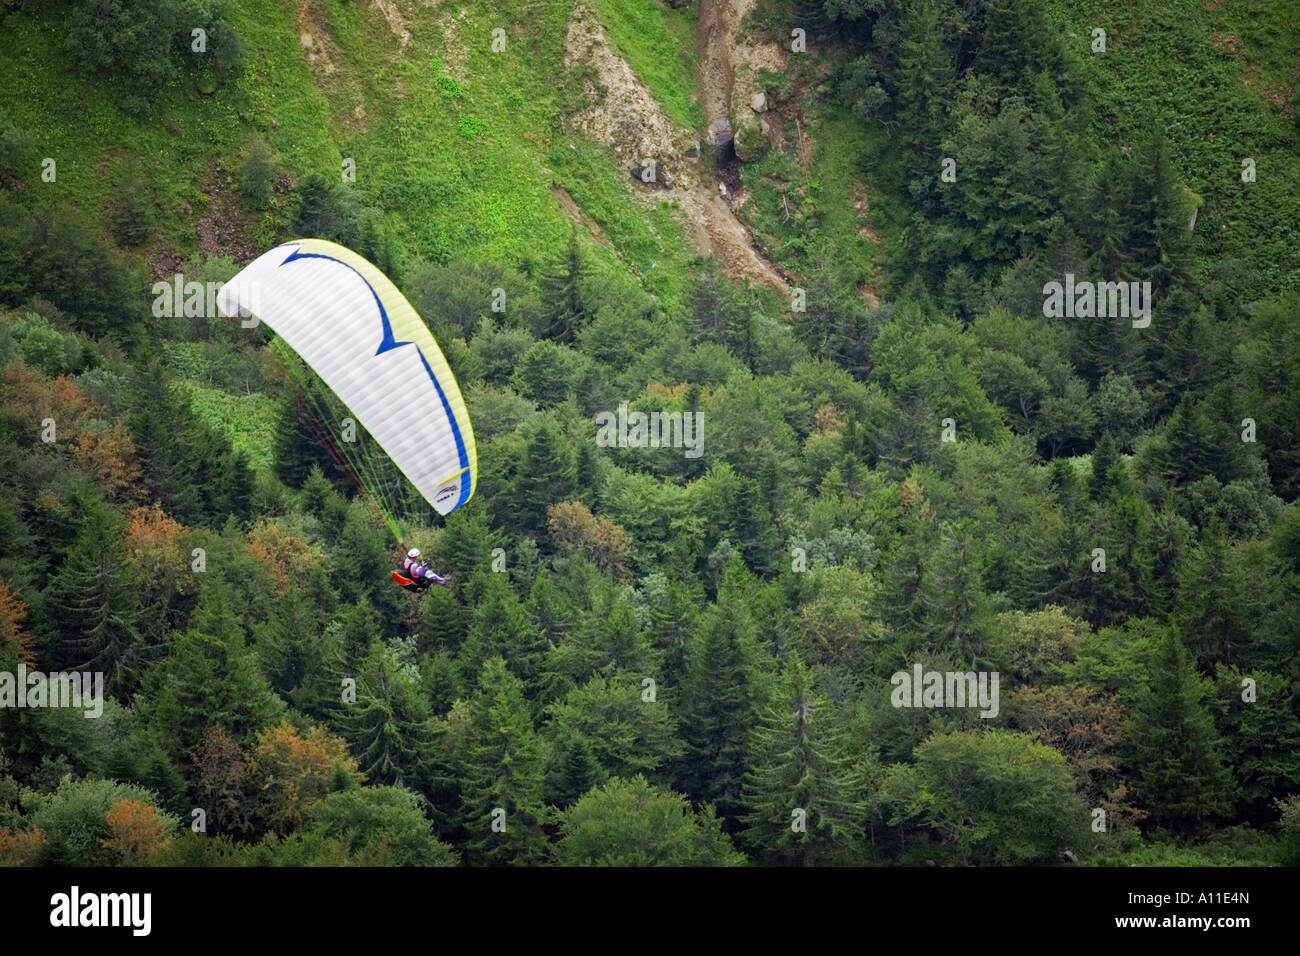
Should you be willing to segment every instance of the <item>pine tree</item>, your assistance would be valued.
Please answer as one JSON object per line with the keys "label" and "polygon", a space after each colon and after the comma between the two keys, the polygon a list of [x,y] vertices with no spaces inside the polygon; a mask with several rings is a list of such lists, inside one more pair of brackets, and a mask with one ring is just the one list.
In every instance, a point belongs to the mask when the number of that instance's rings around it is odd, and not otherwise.
{"label": "pine tree", "polygon": [[233,515],[241,519],[248,516],[255,481],[245,454],[235,450],[227,439],[203,422],[189,406],[185,395],[177,393],[163,366],[154,357],[146,357],[137,364],[128,424],[140,462],[144,483],[171,516],[190,525],[221,526]]}
{"label": "pine tree", "polygon": [[1219,756],[1221,743],[1210,715],[1202,703],[1206,690],[1203,680],[1197,676],[1180,638],[1171,629],[1166,635],[1152,663],[1149,691],[1139,697],[1124,732],[1132,755],[1129,764],[1135,799],[1155,823],[1182,834],[1194,833],[1215,818],[1229,813],[1235,785]]}
{"label": "pine tree", "polygon": [[104,502],[82,492],[85,511],[77,523],[77,534],[43,597],[43,612],[58,645],[40,657],[55,670],[63,667],[105,672],[106,687],[114,694],[131,694],[136,688],[142,672],[149,662],[150,651],[136,629],[140,586],[130,568],[124,546],[125,530],[120,516]]}
{"label": "pine tree", "polygon": [[666,687],[659,689],[655,700],[647,700],[641,679],[633,675],[622,675],[609,679],[597,677],[574,689],[547,709],[551,719],[546,732],[562,742],[567,734],[577,734],[587,740],[599,765],[608,775],[627,778],[639,773],[653,775],[664,765],[683,752]]}
{"label": "pine tree", "polygon": [[262,674],[256,651],[247,644],[245,630],[220,588],[209,587],[204,589],[188,630],[173,641],[167,657],[147,670],[138,708],[157,740],[162,741],[174,764],[185,772],[190,768],[207,731],[217,727],[238,741],[245,741],[283,715],[284,707]]}
{"label": "pine tree", "polygon": [[1046,71],[1055,77],[1063,74],[1063,62],[1055,35],[1033,3],[1022,0],[988,0],[983,11],[984,30],[975,62],[975,70],[982,74],[997,77],[1002,95],[1015,94],[1033,74]]}
{"label": "pine tree", "polygon": [[534,625],[552,646],[559,643],[563,640],[575,617],[575,612],[555,583],[550,572],[542,572],[535,579],[525,604],[525,610]]}
{"label": "pine tree", "polygon": [[479,678],[478,689],[470,702],[470,726],[464,755],[462,792],[465,823],[470,834],[468,860],[479,865],[529,865],[542,861],[548,841],[543,827],[551,818],[542,796],[545,769],[543,750],[532,723],[520,680],[507,670],[504,660],[498,657],[486,660]]}
{"label": "pine tree", "polygon": [[1111,485],[1110,470],[1120,462],[1119,449],[1113,437],[1107,432],[1098,441],[1091,455],[1091,472],[1088,482],[1089,495],[1093,501],[1104,500]]}
{"label": "pine tree", "polygon": [[303,180],[298,190],[299,201],[293,229],[296,234],[329,239],[350,247],[358,244],[359,226],[359,209],[356,201],[337,184],[318,173],[312,173]]}
{"label": "pine tree", "polygon": [[1135,158],[1131,205],[1133,220],[1127,232],[1126,250],[1134,277],[1151,281],[1153,297],[1163,298],[1180,282],[1188,277],[1188,236],[1186,216],[1175,171],[1163,136],[1157,135],[1140,147]]}
{"label": "pine tree", "polygon": [[796,655],[785,664],[782,689],[775,702],[764,711],[753,737],[751,767],[745,786],[746,836],[765,858],[786,864],[811,865],[853,862],[867,815],[867,776],[862,762],[852,757],[846,735],[836,727],[828,699],[812,690],[812,675]]}
{"label": "pine tree", "polygon": [[361,771],[369,782],[421,789],[426,784],[425,767],[432,753],[431,714],[416,668],[399,660],[393,650],[380,641],[375,641],[355,673],[356,685],[356,702],[345,702],[337,722]]}
{"label": "pine tree", "polygon": [[1184,485],[1210,474],[1224,484],[1249,474],[1245,443],[1241,442],[1225,409],[1210,400],[1198,401],[1187,393],[1182,398],[1170,418],[1161,437],[1150,446],[1149,462],[1159,476],[1170,484]]}
{"label": "pine tree", "polygon": [[584,735],[571,731],[564,734],[552,747],[545,788],[546,803],[562,809],[572,805],[594,787],[603,783],[607,777],[596,758],[592,742]]}
{"label": "pine tree", "polygon": [[544,326],[541,336],[565,344],[573,343],[577,333],[587,323],[588,313],[581,288],[583,277],[583,264],[577,238],[577,230],[575,226],[571,232],[563,259],[555,272],[543,276],[540,282],[543,306],[542,315]]}
{"label": "pine tree", "polygon": [[138,170],[134,170],[119,191],[119,200],[112,217],[112,229],[121,244],[130,247],[139,246],[148,240],[153,230],[156,218],[152,195]]}
{"label": "pine tree", "polygon": [[927,637],[929,652],[952,654],[959,660],[973,659],[980,649],[980,643],[989,623],[990,602],[984,586],[984,571],[965,528],[958,527],[941,541],[938,551],[929,557],[919,591],[923,630]]}
{"label": "pine tree", "polygon": [[651,607],[648,633],[652,644],[659,653],[663,662],[665,680],[675,682],[684,677],[690,637],[697,627],[699,616],[698,609],[703,602],[702,596],[687,583],[675,580],[670,582],[664,582],[662,598]]}
{"label": "pine tree", "polygon": [[955,86],[952,64],[944,46],[945,33],[935,9],[934,0],[911,0],[903,9],[900,22],[896,78],[896,118],[904,145],[914,156],[937,146],[942,132],[942,123],[947,95]]}
{"label": "pine tree", "polygon": [[678,771],[678,785],[697,803],[713,803],[734,831],[740,803],[744,775],[748,767],[749,739],[758,700],[756,630],[748,604],[749,576],[739,555],[733,555],[724,572],[716,604],[707,611],[692,637],[687,656],[687,670],[682,689],[681,737],[688,749]]}
{"label": "pine tree", "polygon": [[521,679],[526,686],[535,688],[534,679],[541,667],[544,653],[549,645],[544,635],[532,624],[505,574],[487,573],[476,578],[479,588],[473,600],[473,610],[469,632],[459,652],[458,661],[464,680],[471,685],[489,658],[500,657],[506,660],[511,671]]}
{"label": "pine tree", "polygon": [[624,673],[636,676],[644,676],[657,671],[654,652],[646,639],[632,606],[621,598],[615,598],[607,613],[602,616],[597,629],[596,640],[604,669],[609,674]]}
{"label": "pine tree", "polygon": [[575,468],[571,444],[560,428],[549,421],[543,421],[536,426],[526,439],[523,455],[518,467],[512,487],[511,510],[513,528],[531,536],[544,536],[546,532],[549,507],[555,503],[571,500],[575,487]]}
{"label": "pine tree", "polygon": [[1091,571],[1091,557],[1086,565],[1090,571],[1080,579],[1088,620],[1098,627],[1122,623],[1124,618],[1158,609],[1150,604],[1157,599],[1152,586],[1154,560],[1150,549],[1151,529],[1150,506],[1131,493],[1118,497],[1112,504],[1097,511],[1090,542],[1086,542],[1088,555],[1095,548],[1105,549],[1105,571]]}
{"label": "pine tree", "polygon": [[240,191],[244,201],[250,207],[256,209],[264,209],[271,199],[272,189],[277,173],[276,162],[262,137],[258,136],[253,139],[247,154],[238,166],[237,173]]}
{"label": "pine tree", "polygon": [[1177,603],[1173,618],[1198,664],[1207,670],[1211,663],[1238,663],[1254,642],[1267,602],[1251,569],[1244,567],[1229,538],[1223,520],[1214,516],[1201,531],[1201,542],[1179,569],[1174,593]]}
{"label": "pine tree", "polygon": [[694,345],[705,342],[722,343],[725,325],[725,280],[718,268],[710,268],[697,280],[691,294],[689,317],[689,325]]}

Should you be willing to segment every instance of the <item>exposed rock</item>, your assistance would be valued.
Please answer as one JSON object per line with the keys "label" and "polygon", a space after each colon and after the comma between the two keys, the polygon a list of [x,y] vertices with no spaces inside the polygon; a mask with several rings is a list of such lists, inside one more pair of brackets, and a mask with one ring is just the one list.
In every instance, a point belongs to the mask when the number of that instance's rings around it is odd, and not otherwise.
{"label": "exposed rock", "polygon": [[604,29],[587,8],[578,5],[569,21],[564,62],[566,69],[583,62],[590,64],[605,95],[599,97],[591,90],[593,103],[570,117],[571,126],[592,140],[607,144],[616,151],[631,173],[640,181],[644,160],[653,158],[655,165],[654,185],[665,186],[674,183],[681,154],[670,120],[624,60],[611,51]]}
{"label": "exposed rock", "polygon": [[[597,143],[608,144],[629,174],[631,195],[656,204],[662,201],[650,188],[671,189],[674,211],[701,252],[719,261],[726,276],[738,279],[745,276],[788,295],[788,283],[755,245],[752,233],[734,212],[745,200],[737,177],[734,189],[728,187],[726,199],[718,195],[712,180],[702,181],[697,133],[677,127],[626,62],[611,49],[605,32],[590,10],[578,4],[568,24],[564,65],[568,70],[583,63],[591,68],[595,77],[585,81],[587,104],[566,119],[565,126]],[[727,160],[733,135],[726,112],[706,114],[716,121],[710,129],[706,144]],[[642,181],[643,158],[655,161],[655,182]]]}
{"label": "exposed rock", "polygon": [[706,141],[716,155],[724,155],[734,139],[730,121],[727,117],[720,117],[710,124],[707,132]]}
{"label": "exposed rock", "polygon": [[766,94],[762,91],[755,91],[751,96],[750,101],[751,109],[757,113],[761,113],[765,111],[766,107]]}
{"label": "exposed rock", "polygon": [[788,68],[788,51],[778,42],[762,41],[752,35],[741,38],[741,25],[758,0],[699,0],[699,35],[702,41],[702,54],[700,62],[700,101],[708,120],[733,114],[733,104],[738,112],[742,105],[751,103],[751,95],[760,90],[759,73],[783,74]]}

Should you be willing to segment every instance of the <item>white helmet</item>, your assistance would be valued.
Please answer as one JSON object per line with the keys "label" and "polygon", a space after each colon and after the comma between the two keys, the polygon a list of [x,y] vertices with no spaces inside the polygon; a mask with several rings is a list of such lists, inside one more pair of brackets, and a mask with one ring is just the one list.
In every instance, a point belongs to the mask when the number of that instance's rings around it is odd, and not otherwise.
{"label": "white helmet", "polygon": [[408,551],[407,557],[414,559],[420,557],[420,550],[417,548],[413,548]]}

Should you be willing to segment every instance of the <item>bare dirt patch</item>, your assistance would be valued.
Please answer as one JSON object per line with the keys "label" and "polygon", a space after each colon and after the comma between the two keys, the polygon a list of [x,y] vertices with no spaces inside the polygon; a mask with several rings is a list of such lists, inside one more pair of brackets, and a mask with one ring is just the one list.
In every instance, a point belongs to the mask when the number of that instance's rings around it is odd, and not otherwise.
{"label": "bare dirt patch", "polygon": [[299,16],[299,32],[300,44],[307,56],[309,64],[313,69],[326,75],[332,75],[335,71],[334,59],[340,51],[319,19],[311,0],[307,0],[302,5]]}
{"label": "bare dirt patch", "polygon": [[602,227],[583,211],[568,190],[558,183],[552,183],[550,187],[552,193],[568,218],[584,228],[597,243],[608,248],[613,246]]}
{"label": "bare dirt patch", "polygon": [[[569,70],[582,63],[593,69],[599,91],[588,80],[588,105],[569,118],[568,126],[590,139],[614,150],[625,168],[633,194],[650,204],[668,198],[677,199],[680,215],[701,252],[719,259],[725,274],[736,279],[747,277],[786,293],[789,287],[781,273],[756,250],[751,232],[735,213],[745,199],[737,176],[728,177],[725,168],[716,183],[697,159],[685,159],[687,151],[698,144],[692,132],[677,127],[627,64],[611,50],[603,28],[587,8],[578,5],[569,22],[564,63]],[[647,158],[655,161],[655,180],[648,184],[635,175]],[[717,183],[733,183],[724,200]]]}
{"label": "bare dirt patch", "polygon": [[373,0],[371,8],[377,8],[381,11],[399,42],[399,47],[404,49],[408,44],[411,38],[410,31],[404,18],[398,9],[394,0]]}
{"label": "bare dirt patch", "polygon": [[742,23],[755,6],[755,0],[700,0],[698,35],[700,54],[700,99],[709,123],[725,115],[735,121],[732,111],[749,110],[752,95],[757,91],[758,72],[781,73],[785,71],[788,61],[788,52],[776,42],[754,41],[740,35]]}
{"label": "bare dirt patch", "polygon": [[254,236],[251,214],[239,203],[239,193],[231,173],[219,164],[215,164],[198,190],[208,198],[207,208],[194,223],[199,248],[206,257],[230,255],[238,262],[252,260],[261,250]]}

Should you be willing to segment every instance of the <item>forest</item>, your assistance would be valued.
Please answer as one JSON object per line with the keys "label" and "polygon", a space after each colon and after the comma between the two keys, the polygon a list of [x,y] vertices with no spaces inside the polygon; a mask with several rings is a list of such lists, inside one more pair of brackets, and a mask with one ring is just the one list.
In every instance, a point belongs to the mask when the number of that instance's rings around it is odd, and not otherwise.
{"label": "forest", "polygon": [[[1284,3],[1078,0],[582,0],[466,0],[461,9],[339,0],[0,0],[0,529],[0,864],[16,866],[1286,866],[1300,864],[1300,100],[1295,69],[1300,29]],[[353,248],[393,279],[439,342],[464,394],[479,452],[475,496],[444,519],[418,506],[392,463],[369,447],[401,528],[321,436],[345,412],[288,361],[271,330],[219,315],[208,294],[268,247],[315,236]],[[651,182],[581,124],[623,94],[613,75],[634,77],[683,151],[654,153],[663,182]],[[700,74],[716,54],[700,37],[729,16],[731,51],[782,48],[783,71],[736,65],[735,142],[716,147]],[[1145,283],[1150,322],[1102,309],[1046,312],[1047,285]],[[21,705],[22,673],[99,675],[102,709]],[[698,245],[688,219],[705,202],[726,204],[754,244],[744,259]],[[389,577],[408,547],[420,547],[451,586],[410,595]],[[676,442],[638,439],[635,414],[677,424]],[[571,53],[584,16],[606,42],[588,63]]]}

